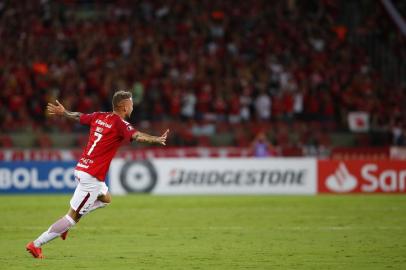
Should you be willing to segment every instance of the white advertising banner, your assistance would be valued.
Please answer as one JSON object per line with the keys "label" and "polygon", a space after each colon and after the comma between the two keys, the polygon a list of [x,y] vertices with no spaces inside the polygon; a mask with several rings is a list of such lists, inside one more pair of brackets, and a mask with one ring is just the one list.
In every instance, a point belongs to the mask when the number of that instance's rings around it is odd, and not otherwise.
{"label": "white advertising banner", "polygon": [[130,161],[122,159],[114,159],[110,168],[110,189],[113,194],[142,193],[163,194],[310,194],[315,194],[317,185],[316,167],[317,163],[315,159],[307,158],[280,158],[258,159],[251,158],[219,159],[177,159],[160,159],[137,161]]}

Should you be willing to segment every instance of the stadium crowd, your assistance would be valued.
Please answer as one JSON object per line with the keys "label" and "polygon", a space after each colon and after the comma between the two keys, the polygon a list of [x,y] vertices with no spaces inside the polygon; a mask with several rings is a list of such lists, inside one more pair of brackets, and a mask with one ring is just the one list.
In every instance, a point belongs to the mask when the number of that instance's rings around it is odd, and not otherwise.
{"label": "stadium crowd", "polygon": [[[340,22],[340,0],[274,1],[259,0],[245,1],[138,1],[117,1],[113,4],[107,4],[103,1],[74,1],[70,0],[50,1],[0,1],[0,133],[38,130],[42,133],[57,130],[69,132],[82,130],[79,126],[73,126],[62,120],[47,117],[44,112],[46,103],[57,99],[72,111],[86,112],[111,110],[111,97],[115,90],[128,89],[132,91],[135,105],[132,121],[142,128],[158,129],[163,125],[171,125],[176,135],[171,140],[174,145],[189,145],[204,144],[204,138],[215,133],[234,132],[232,140],[235,145],[248,145],[258,132],[265,131],[275,144],[291,143],[292,129],[298,137],[293,143],[329,143],[324,134],[325,130],[338,130],[346,128],[346,114],[351,111],[369,111],[372,130],[390,130],[391,125],[399,128],[401,137],[405,134],[404,122],[406,97],[404,88],[385,82],[372,66],[364,49],[348,42],[348,28]],[[378,29],[380,25],[376,19],[358,30],[366,32]]]}

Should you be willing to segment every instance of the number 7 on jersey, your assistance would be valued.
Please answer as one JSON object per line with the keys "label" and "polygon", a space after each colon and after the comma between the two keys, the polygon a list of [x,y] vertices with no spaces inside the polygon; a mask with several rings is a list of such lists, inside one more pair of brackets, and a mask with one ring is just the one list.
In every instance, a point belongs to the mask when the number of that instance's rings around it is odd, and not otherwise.
{"label": "number 7 on jersey", "polygon": [[101,139],[103,135],[97,132],[94,132],[94,134],[96,137],[96,138],[93,144],[89,150],[87,154],[88,155],[90,155],[94,149],[96,145]]}

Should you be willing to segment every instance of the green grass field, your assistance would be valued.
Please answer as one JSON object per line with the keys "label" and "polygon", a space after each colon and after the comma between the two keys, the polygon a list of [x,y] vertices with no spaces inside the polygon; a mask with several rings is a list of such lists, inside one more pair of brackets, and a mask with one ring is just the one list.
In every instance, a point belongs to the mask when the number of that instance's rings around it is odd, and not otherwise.
{"label": "green grass field", "polygon": [[124,269],[406,269],[406,196],[392,196],[249,196],[197,196],[175,197],[138,196],[116,197],[108,208],[98,210],[88,215],[71,231],[67,240],[57,239],[43,247],[45,260],[33,259],[25,250],[25,244],[39,235],[57,218],[66,212],[69,196],[0,196],[0,269],[107,269],[111,270]]}

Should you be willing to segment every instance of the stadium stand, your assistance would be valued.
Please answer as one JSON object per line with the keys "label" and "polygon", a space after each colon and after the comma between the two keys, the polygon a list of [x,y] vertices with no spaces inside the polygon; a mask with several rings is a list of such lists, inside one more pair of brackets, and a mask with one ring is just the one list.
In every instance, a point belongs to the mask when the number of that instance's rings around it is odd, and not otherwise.
{"label": "stadium stand", "polygon": [[[116,1],[113,6],[102,1],[0,1],[0,142],[3,147],[75,147],[83,144],[83,127],[70,125],[62,119],[49,118],[44,113],[45,104],[57,98],[73,111],[87,112],[111,109],[110,99],[116,89],[131,89],[136,103],[132,120],[140,129],[156,134],[168,126],[173,131],[168,143],[177,146],[248,146],[259,132],[264,132],[272,143],[284,149],[292,149],[303,146],[381,146],[406,144],[405,107],[405,75],[391,76],[378,68],[384,59],[405,58],[405,39],[396,28],[378,1],[361,1],[357,3],[365,12],[350,17],[351,2],[338,0],[272,1],[259,0],[247,1],[141,1],[135,4],[131,1]],[[352,134],[347,127],[347,114],[352,111],[366,111],[370,118],[370,132],[365,134]],[[373,53],[373,48],[365,43],[387,48],[391,55],[378,55]],[[390,63],[402,72],[403,67],[400,60]],[[402,11],[406,7],[402,1],[394,1]]]}

